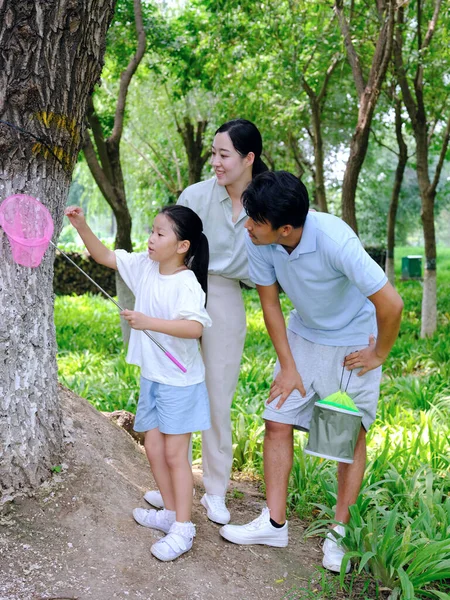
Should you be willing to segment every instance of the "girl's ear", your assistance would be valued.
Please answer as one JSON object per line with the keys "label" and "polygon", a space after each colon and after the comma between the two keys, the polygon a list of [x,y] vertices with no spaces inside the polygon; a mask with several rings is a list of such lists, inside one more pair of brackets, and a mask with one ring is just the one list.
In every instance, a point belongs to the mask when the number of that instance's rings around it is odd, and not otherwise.
{"label": "girl's ear", "polygon": [[181,240],[183,241],[179,241],[178,244],[177,253],[182,254],[183,254],[187,253],[190,247],[190,241],[188,240]]}

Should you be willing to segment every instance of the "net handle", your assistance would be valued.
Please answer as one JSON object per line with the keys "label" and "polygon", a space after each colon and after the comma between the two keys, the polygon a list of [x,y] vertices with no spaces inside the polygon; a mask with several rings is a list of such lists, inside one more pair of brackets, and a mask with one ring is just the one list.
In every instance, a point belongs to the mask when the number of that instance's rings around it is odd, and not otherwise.
{"label": "net handle", "polygon": [[[124,310],[111,296],[80,267],[64,252],[50,240],[50,244],[61,254],[74,266],[82,273],[86,276],[88,280],[98,288],[120,311]],[[152,342],[158,346],[158,347],[183,373],[187,373],[187,369],[171,354],[167,351],[165,347],[156,340],[147,330],[143,330],[143,332]]]}
{"label": "net handle", "polygon": [[[342,391],[342,384],[344,376],[345,367],[343,364],[342,369],[341,378],[340,380],[339,389]],[[350,370],[349,376],[347,382],[345,389],[343,391],[346,392],[348,392],[347,391],[349,384],[353,371],[354,370]]]}

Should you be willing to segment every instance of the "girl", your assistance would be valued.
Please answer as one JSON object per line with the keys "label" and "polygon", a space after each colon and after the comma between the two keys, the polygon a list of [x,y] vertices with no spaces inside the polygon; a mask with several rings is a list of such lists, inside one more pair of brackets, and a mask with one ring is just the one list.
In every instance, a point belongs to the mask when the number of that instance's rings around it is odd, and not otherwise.
{"label": "girl", "polygon": [[[88,226],[80,207],[68,207],[65,212],[96,262],[117,270],[136,297],[135,311],[125,310],[121,313],[132,328],[127,358],[127,362],[141,366],[141,387],[134,428],[137,431],[145,431],[145,448],[150,465],[164,502],[165,510],[134,509],[133,516],[140,525],[164,531],[167,535],[151,546],[151,553],[162,561],[172,560],[191,549],[196,528],[191,521],[193,481],[188,455],[191,432],[210,428],[209,402],[204,378],[205,372],[197,341],[212,323],[205,309],[209,252],[201,220],[191,209],[177,205],[163,208],[155,218],[148,242],[148,253],[128,253],[123,250],[111,251],[96,237]],[[184,374],[141,330],[150,330],[155,338],[188,370]]]}
{"label": "girl", "polygon": [[[246,322],[240,282],[252,286],[248,274],[244,224],[246,217],[240,196],[254,176],[269,169],[261,159],[262,147],[261,134],[254,124],[244,119],[235,119],[224,124],[216,131],[212,147],[211,163],[215,172],[215,177],[188,187],[180,196],[178,204],[190,207],[199,215],[203,222],[210,249],[207,310],[213,321],[212,327],[204,332],[202,339],[202,352],[206,369],[206,383],[210,400],[212,428],[202,434],[203,476],[206,493],[201,500],[209,519],[220,524],[228,523],[231,516],[224,502],[232,465],[231,404],[237,384],[246,331]],[[148,491],[144,497],[151,505],[163,507],[162,499],[158,491]]]}

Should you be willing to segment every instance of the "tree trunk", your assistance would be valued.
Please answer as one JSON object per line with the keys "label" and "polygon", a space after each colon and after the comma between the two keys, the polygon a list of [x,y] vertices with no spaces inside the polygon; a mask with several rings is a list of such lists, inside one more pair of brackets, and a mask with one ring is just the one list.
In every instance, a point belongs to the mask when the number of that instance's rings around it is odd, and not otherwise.
{"label": "tree trunk", "polygon": [[315,163],[314,177],[315,187],[315,197],[320,211],[324,212],[328,212],[324,176],[324,161],[323,142],[321,126],[321,111],[319,103],[316,101],[312,101],[310,97],[310,103],[312,114],[313,140]]}
{"label": "tree trunk", "polygon": [[345,170],[342,187],[342,219],[358,234],[355,205],[355,200],[358,181],[360,172],[367,152],[370,129],[370,124],[375,106],[373,103],[372,105],[366,108],[364,104],[360,108],[357,127],[351,141],[349,158]]}
{"label": "tree trunk", "polygon": [[436,185],[432,185],[430,180],[429,169],[428,129],[424,106],[418,102],[418,108],[415,114],[415,119],[413,124],[416,147],[417,178],[421,199],[421,216],[424,236],[425,252],[424,284],[422,302],[421,337],[431,336],[435,332],[437,324],[436,283],[436,239],[435,234],[434,211],[436,192]]}
{"label": "tree trunk", "polygon": [[[422,303],[421,338],[433,335],[437,326],[437,302],[436,273],[436,245],[434,215],[434,211],[435,193],[421,190],[422,206],[422,212],[421,216],[422,220],[425,246],[425,258],[424,281]],[[419,170],[418,177],[420,178]]]}
{"label": "tree trunk", "polygon": [[[63,214],[73,168],[80,148],[87,99],[99,77],[105,45],[105,35],[113,14],[115,0],[60,0],[51,2],[4,0],[0,6],[0,200],[14,193],[25,193],[39,198],[49,209],[55,221],[55,239],[62,227]],[[53,316],[53,296],[52,285],[54,252],[49,248],[39,268],[33,269],[18,266],[13,261],[6,237],[0,229],[0,466],[1,504],[35,487],[48,476],[51,466],[58,464],[63,440],[63,431],[57,391],[56,343]]]}
{"label": "tree trunk", "polygon": [[428,138],[426,116],[423,108],[420,104],[415,116],[414,127],[414,134],[416,143],[417,175],[422,207],[421,211],[425,248],[425,258],[424,281],[422,302],[421,337],[431,336],[435,332],[437,324],[436,257],[436,244],[434,214],[434,208],[436,192],[436,186],[431,184],[429,173],[428,156]]}
{"label": "tree trunk", "polygon": [[177,130],[181,137],[185,148],[188,160],[188,186],[200,181],[203,168],[209,157],[209,149],[205,152],[204,145],[204,136],[208,123],[207,121],[198,121],[195,127],[191,122],[187,116],[183,120],[183,126],[177,123]]}
{"label": "tree trunk", "polygon": [[407,146],[404,140],[402,132],[401,103],[399,100],[395,100],[395,124],[396,136],[399,150],[397,167],[396,169],[387,222],[387,248],[385,272],[391,284],[395,286],[394,250],[395,248],[395,230],[398,207],[400,193],[408,157],[407,152]]}

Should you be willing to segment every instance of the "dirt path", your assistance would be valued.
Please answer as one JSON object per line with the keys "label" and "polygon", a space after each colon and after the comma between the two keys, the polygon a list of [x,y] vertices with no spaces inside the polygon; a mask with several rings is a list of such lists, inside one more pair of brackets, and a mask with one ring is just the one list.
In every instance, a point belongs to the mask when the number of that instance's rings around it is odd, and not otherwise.
{"label": "dirt path", "polygon": [[[61,399],[67,423],[67,447],[62,472],[54,475],[50,483],[43,485],[36,499],[23,499],[14,503],[9,513],[0,518],[0,600],[110,600],[118,598],[132,600],[171,599],[234,600],[298,598],[306,596],[293,592],[308,583],[322,557],[318,541],[302,540],[303,525],[295,519],[290,522],[290,543],[287,549],[274,549],[262,546],[240,547],[226,542],[219,536],[218,527],[208,520],[199,500],[203,492],[200,477],[196,477],[196,496],[193,519],[197,526],[197,537],[192,551],[172,563],[161,563],[150,554],[150,546],[159,536],[158,532],[138,526],[131,517],[131,510],[137,506],[146,507],[142,497],[144,491],[154,485],[144,453],[130,436],[81,399],[66,390],[61,389]],[[232,482],[229,503],[233,522],[244,523],[259,515],[265,499],[255,486],[247,482]],[[242,494],[232,493],[238,489]]]}

